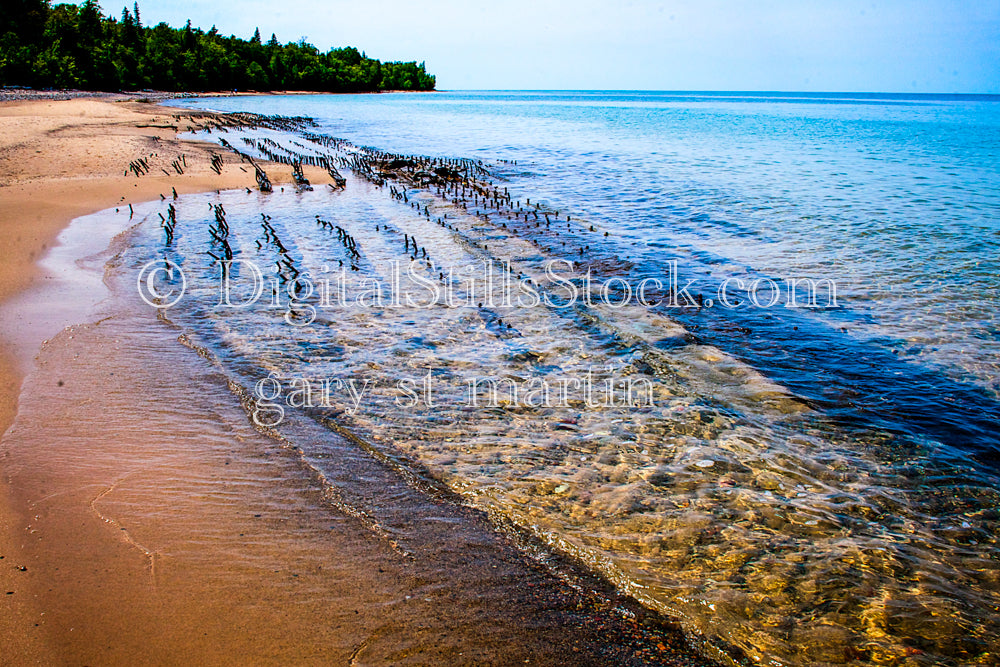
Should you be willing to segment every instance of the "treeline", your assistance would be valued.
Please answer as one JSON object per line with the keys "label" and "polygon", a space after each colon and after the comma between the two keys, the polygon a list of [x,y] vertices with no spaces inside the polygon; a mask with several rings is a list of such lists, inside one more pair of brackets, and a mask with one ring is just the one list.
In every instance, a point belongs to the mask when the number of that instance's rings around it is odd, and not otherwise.
{"label": "treeline", "polygon": [[177,91],[242,90],[302,90],[332,92],[367,92],[383,90],[434,90],[436,77],[427,73],[422,62],[383,62],[365,56],[354,47],[338,48],[324,53],[306,42],[279,44],[273,33],[267,42],[262,42],[258,29],[250,40],[221,36],[214,26],[208,32],[192,27],[190,21],[180,30],[161,23],[149,28],[142,23],[138,4],[123,10],[120,18],[105,16],[96,0],[51,6],[49,0],[5,0],[6,7],[0,14],[0,85],[42,88],[72,88],[107,91],[150,89]]}

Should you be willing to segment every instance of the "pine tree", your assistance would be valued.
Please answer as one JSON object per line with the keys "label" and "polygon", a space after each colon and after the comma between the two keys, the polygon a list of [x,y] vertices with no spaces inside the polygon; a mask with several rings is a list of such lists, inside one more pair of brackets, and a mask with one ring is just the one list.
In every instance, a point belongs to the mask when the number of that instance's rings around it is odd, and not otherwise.
{"label": "pine tree", "polygon": [[428,75],[422,62],[379,62],[353,47],[335,48],[322,52],[304,39],[282,46],[273,32],[266,46],[261,45],[261,31],[256,27],[251,40],[221,36],[214,25],[207,33],[188,22],[180,30],[161,24],[148,29],[142,25],[138,2],[122,9],[120,21],[103,15],[97,0],[80,0],[81,4],[50,4],[50,0],[4,0],[14,11],[0,10],[0,85],[57,86],[78,86],[93,90],[117,90],[150,87],[172,90],[220,90],[246,86],[260,90],[308,87],[315,91],[336,92],[376,91],[385,88],[434,89],[434,76]]}

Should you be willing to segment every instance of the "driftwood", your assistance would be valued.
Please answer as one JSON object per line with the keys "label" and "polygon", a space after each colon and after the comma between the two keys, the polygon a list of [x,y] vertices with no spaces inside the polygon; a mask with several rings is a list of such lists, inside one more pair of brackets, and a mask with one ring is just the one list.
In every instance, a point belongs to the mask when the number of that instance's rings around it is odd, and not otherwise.
{"label": "driftwood", "polygon": [[297,188],[301,190],[311,190],[313,189],[309,181],[305,177],[302,168],[301,162],[296,162],[292,164],[293,170],[293,179]]}

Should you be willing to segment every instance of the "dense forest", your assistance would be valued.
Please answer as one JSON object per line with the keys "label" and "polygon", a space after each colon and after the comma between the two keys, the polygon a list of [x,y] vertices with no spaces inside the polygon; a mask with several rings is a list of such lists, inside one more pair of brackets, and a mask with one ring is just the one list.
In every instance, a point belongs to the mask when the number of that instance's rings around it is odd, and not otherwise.
{"label": "dense forest", "polygon": [[81,5],[67,4],[50,5],[50,0],[4,0],[5,7],[0,13],[0,85],[40,88],[73,88],[108,91],[150,89],[173,91],[244,90],[302,90],[332,92],[360,92],[386,90],[434,90],[435,77],[426,73],[423,62],[383,62],[367,57],[354,47],[336,48],[324,53],[304,40],[280,45],[274,35],[264,43],[258,29],[250,39],[221,36],[214,26],[207,32],[188,24],[180,30],[161,23],[151,27],[143,25],[138,5],[123,9],[120,19],[104,15],[96,0],[86,0]]}

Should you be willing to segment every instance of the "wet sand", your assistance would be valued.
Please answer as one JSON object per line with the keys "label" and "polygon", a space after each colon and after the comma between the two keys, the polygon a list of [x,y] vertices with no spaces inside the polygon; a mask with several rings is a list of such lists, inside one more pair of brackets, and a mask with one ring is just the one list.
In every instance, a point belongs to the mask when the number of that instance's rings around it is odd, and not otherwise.
{"label": "wet sand", "polygon": [[[39,276],[35,264],[52,245],[59,232],[75,217],[112,207],[128,205],[172,195],[172,186],[179,194],[255,186],[253,173],[240,170],[234,155],[223,155],[228,167],[219,175],[211,170],[209,154],[219,150],[203,143],[175,140],[176,131],[193,124],[174,125],[173,110],[150,104],[90,98],[59,100],[0,101],[0,273],[0,302],[27,288]],[[0,373],[0,430],[6,429],[11,420],[21,371],[13,363],[10,349],[6,349]],[[154,170],[143,178],[123,174],[130,161],[157,153]],[[193,159],[183,175],[160,171],[184,153]],[[275,176],[289,182],[291,177],[275,172]]]}
{"label": "wet sand", "polygon": [[[529,555],[479,514],[441,498],[429,498],[343,442],[344,495],[332,500],[290,445],[253,430],[218,366],[179,342],[177,330],[148,318],[120,292],[91,311],[85,322],[25,318],[5,345],[0,388],[0,429],[8,429],[0,451],[3,485],[0,498],[0,635],[4,664],[516,664],[704,664],[673,626],[584,577],[539,548]],[[190,192],[253,186],[253,176],[229,153],[220,176],[209,169],[212,146],[173,139],[188,123],[173,120],[174,110],[133,102],[75,99],[0,103],[0,300],[29,297],[57,311],[68,293],[35,267],[70,219],[116,206],[126,228],[129,204]],[[140,178],[122,174],[129,161],[154,154],[150,173]],[[156,173],[182,154],[188,157],[184,176]],[[290,180],[290,170],[276,165],[267,171],[276,184]],[[324,172],[305,170],[316,185],[330,181]],[[114,253],[91,260],[91,269],[113,258]],[[123,239],[113,252],[128,252]]]}
{"label": "wet sand", "polygon": [[[210,170],[210,145],[175,140],[171,110],[114,96],[109,98],[35,99],[0,102],[0,303],[25,290],[41,279],[36,263],[53,244],[60,231],[76,217],[114,206],[120,206],[172,195],[171,187],[182,193],[255,185],[253,175],[234,168],[232,156],[224,156],[230,166],[220,175]],[[4,646],[18,648],[17,654],[43,656],[50,654],[27,628],[35,627],[24,607],[24,576],[12,575],[20,569],[0,566],[0,583],[7,608],[0,616],[0,637]],[[0,340],[0,433],[13,422],[22,381],[37,350],[32,346],[40,333],[27,328],[17,330],[19,340]],[[130,161],[156,152],[165,166],[184,153],[195,158],[183,175],[157,172],[140,179],[122,174]],[[9,484],[0,491],[0,553],[6,566],[18,551],[19,523],[7,499]]]}

